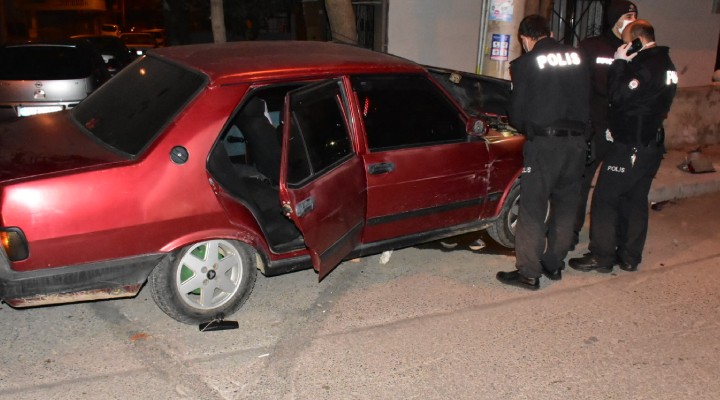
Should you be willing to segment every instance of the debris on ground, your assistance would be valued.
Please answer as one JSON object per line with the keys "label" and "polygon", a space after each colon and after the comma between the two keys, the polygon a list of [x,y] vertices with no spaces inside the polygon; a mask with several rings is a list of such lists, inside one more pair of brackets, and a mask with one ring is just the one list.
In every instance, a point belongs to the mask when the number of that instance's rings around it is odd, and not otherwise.
{"label": "debris on ground", "polygon": [[662,210],[665,206],[670,204],[674,204],[675,203],[669,200],[664,200],[666,201],[652,202],[651,201],[650,208],[655,211],[659,211]]}
{"label": "debris on ground", "polygon": [[383,264],[387,264],[389,261],[393,251],[391,250],[387,251],[385,251],[381,254],[380,259],[380,263]]}
{"label": "debris on ground", "polygon": [[133,342],[140,340],[145,340],[149,339],[150,335],[148,333],[142,332],[136,332],[138,333],[134,333],[130,338],[130,341]]}
{"label": "debris on ground", "polygon": [[690,151],[683,162],[677,166],[680,170],[691,173],[700,173],[715,172],[715,169],[710,159],[703,155],[700,148],[695,149]]}
{"label": "debris on ground", "polygon": [[445,249],[452,249],[454,248],[459,244],[456,242],[445,241],[441,240],[440,243]]}
{"label": "debris on ground", "polygon": [[[478,238],[469,243],[465,241],[461,244],[467,244],[468,248],[473,251],[479,251],[486,247],[486,243],[482,239]],[[442,247],[449,250],[457,247],[460,243],[456,241],[441,240],[440,243]]]}
{"label": "debris on ground", "polygon": [[477,251],[481,250],[486,247],[486,243],[481,239],[477,239],[472,242],[468,246],[470,250]]}

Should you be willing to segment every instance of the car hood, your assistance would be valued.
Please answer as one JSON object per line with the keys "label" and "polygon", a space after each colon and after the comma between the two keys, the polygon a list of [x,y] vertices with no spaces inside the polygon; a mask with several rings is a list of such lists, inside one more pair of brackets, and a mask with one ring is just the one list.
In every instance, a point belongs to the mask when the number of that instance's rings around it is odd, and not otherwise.
{"label": "car hood", "polygon": [[75,124],[71,121],[69,112],[58,112],[24,118],[11,122],[0,124],[0,181],[6,181],[62,172],[83,168],[126,161],[126,158],[104,147],[97,141],[86,134]]}

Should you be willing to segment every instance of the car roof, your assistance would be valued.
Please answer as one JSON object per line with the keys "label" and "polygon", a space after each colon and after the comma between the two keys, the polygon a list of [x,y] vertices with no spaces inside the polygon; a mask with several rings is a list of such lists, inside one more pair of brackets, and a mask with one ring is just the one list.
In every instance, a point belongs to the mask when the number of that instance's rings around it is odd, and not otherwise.
{"label": "car roof", "polygon": [[83,34],[79,35],[74,35],[69,38],[72,39],[87,39],[103,41],[107,41],[122,42],[120,38],[116,36],[104,35],[86,34]]}
{"label": "car roof", "polygon": [[95,57],[93,56],[101,57],[95,48],[85,39],[76,39],[66,38],[68,39],[38,40],[26,41],[10,43],[0,46],[0,48],[12,49],[23,48],[62,47],[78,49],[84,56]]}
{"label": "car roof", "polygon": [[13,42],[9,42],[2,47],[33,47],[52,46],[56,46],[77,47],[81,42],[77,39],[71,38],[66,39],[40,40],[32,40]]}
{"label": "car roof", "polygon": [[152,50],[150,55],[170,60],[192,69],[198,70],[209,76],[211,83],[219,85],[239,82],[258,81],[288,77],[318,77],[341,74],[364,73],[415,73],[424,72],[423,67],[411,61],[394,56],[354,46],[327,42],[305,41],[246,41],[220,44],[207,44],[169,47]]}

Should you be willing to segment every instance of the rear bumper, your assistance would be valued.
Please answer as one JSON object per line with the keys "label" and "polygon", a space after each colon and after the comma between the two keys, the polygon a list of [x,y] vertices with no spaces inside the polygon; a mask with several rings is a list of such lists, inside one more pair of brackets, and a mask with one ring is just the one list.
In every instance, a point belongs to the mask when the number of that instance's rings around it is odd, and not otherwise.
{"label": "rear bumper", "polygon": [[130,297],[136,295],[152,270],[168,254],[162,253],[145,255],[96,263],[23,272],[13,271],[4,249],[0,248],[0,299],[14,307],[22,307],[121,297]]}
{"label": "rear bumper", "polygon": [[14,120],[18,118],[17,113],[13,107],[0,105],[0,123]]}
{"label": "rear bumper", "polygon": [[[74,108],[79,102],[81,100],[73,100],[71,101],[63,101],[31,102],[33,101],[25,102],[0,103],[0,121],[6,121],[13,117],[17,118],[22,117],[21,113],[21,109],[28,109],[26,110],[36,109],[37,113],[43,113],[42,109],[60,108],[55,111],[61,111]],[[31,113],[28,115],[33,115],[36,113]]]}

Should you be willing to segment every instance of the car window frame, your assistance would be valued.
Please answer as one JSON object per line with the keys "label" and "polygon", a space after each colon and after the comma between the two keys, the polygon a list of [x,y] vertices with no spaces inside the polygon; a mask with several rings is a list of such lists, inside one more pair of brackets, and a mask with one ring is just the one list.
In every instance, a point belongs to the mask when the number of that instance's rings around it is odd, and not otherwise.
{"label": "car window frame", "polygon": [[[102,139],[84,126],[76,117],[76,113],[83,109],[81,105],[85,100],[70,111],[70,119],[83,133],[106,148],[131,160],[135,160],[141,158],[146,152],[157,140],[177,118],[201,93],[205,91],[209,83],[210,79],[207,75],[197,70],[189,68],[182,64],[169,59],[159,57],[145,56],[159,62],[166,63],[194,74],[202,78],[201,82],[193,93],[187,97],[185,101],[179,105],[175,111],[169,114],[167,118],[148,139],[142,147],[138,149],[136,153],[131,153],[116,147]],[[104,85],[89,95],[86,99],[89,99],[93,96],[98,96],[105,92],[109,86]],[[118,76],[122,74],[129,74],[131,71],[128,66],[118,73],[112,81],[116,81]]]}
{"label": "car window frame", "polygon": [[[424,66],[431,78],[458,103],[465,113],[472,117],[479,117],[485,115],[494,115],[507,117],[509,113],[511,90],[510,81],[503,79],[465,72],[455,71],[429,66]],[[472,102],[478,101],[476,94],[470,92],[468,87],[464,85],[467,80],[477,82],[481,87],[482,91],[491,95],[481,98],[477,104]]]}
{"label": "car window frame", "polygon": [[[285,99],[285,108],[283,120],[285,121],[285,126],[283,129],[283,139],[282,148],[284,161],[280,168],[288,169],[290,147],[289,149],[290,136],[294,133],[291,131],[293,126],[292,122],[288,123],[293,117],[292,104],[288,104],[291,95],[296,95],[300,93],[313,91],[334,84],[338,87],[340,97],[339,109],[345,125],[345,132],[347,136],[350,151],[346,154],[329,164],[318,170],[314,170],[310,164],[310,170],[307,176],[296,182],[291,182],[286,177],[286,184],[289,189],[299,189],[318,179],[349,160],[358,155],[355,140],[355,123],[352,113],[352,106],[348,94],[346,77],[341,76],[326,79],[312,83],[288,92]],[[302,143],[307,156],[307,142],[303,137]],[[305,160],[311,164],[308,156]]]}
{"label": "car window frame", "polygon": [[[363,74],[353,74],[349,77],[352,93],[360,107],[359,114],[365,137],[364,138],[367,152],[372,153],[377,153],[407,149],[427,147],[450,144],[462,143],[470,140],[470,136],[467,131],[467,125],[468,117],[463,109],[459,105],[454,103],[453,99],[428,73],[365,73]],[[459,129],[462,133],[458,137],[444,140],[409,143],[380,147],[371,146],[367,123],[365,116],[364,106],[355,84],[355,80],[364,77],[386,77],[390,78],[409,77],[413,77],[422,78],[432,89],[432,95],[450,111],[454,111],[459,125]],[[399,119],[403,115],[398,115]]]}

